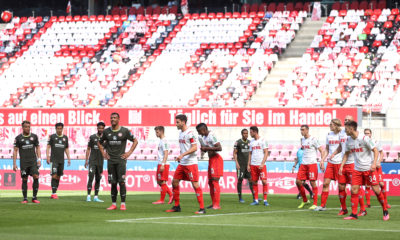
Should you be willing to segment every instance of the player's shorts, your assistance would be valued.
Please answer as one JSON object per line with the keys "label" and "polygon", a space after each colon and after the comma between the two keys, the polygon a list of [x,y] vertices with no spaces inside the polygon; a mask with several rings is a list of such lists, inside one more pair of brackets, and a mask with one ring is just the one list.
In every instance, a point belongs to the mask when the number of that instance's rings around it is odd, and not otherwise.
{"label": "player's shorts", "polygon": [[299,170],[297,175],[297,179],[300,180],[317,180],[318,176],[318,165],[316,164],[312,164],[308,165],[302,164],[301,166],[300,164]]}
{"label": "player's shorts", "polygon": [[173,178],[175,179],[189,181],[194,182],[198,182],[199,180],[198,166],[197,164],[189,165],[183,165],[179,164],[175,171],[174,176]]}
{"label": "player's shorts", "polygon": [[122,160],[124,161],[116,162],[112,162],[108,161],[107,165],[108,169],[108,179],[109,183],[113,184],[125,182],[126,170],[126,160]]}
{"label": "player's shorts", "polygon": [[159,164],[158,163],[157,171],[156,175],[157,181],[168,181],[169,171],[170,165],[167,165],[169,164],[164,165],[164,169],[163,172],[160,172],[160,167],[163,165]]}
{"label": "player's shorts", "polygon": [[39,175],[39,171],[37,165],[35,164],[31,164],[29,165],[21,165],[20,170],[21,178],[25,178],[26,177],[35,175]]}
{"label": "player's shorts", "polygon": [[238,180],[249,179],[251,178],[251,174],[250,173],[247,169],[247,165],[246,167],[242,167],[239,169],[237,169],[237,176]]}
{"label": "player's shorts", "polygon": [[374,186],[379,184],[377,171],[371,172],[373,171],[365,171],[361,172],[361,171],[354,170],[353,172],[352,179],[352,185],[365,185]]}
{"label": "player's shorts", "polygon": [[223,176],[223,161],[222,157],[218,154],[216,154],[209,159],[208,174],[208,179],[215,178],[219,178]]}
{"label": "player's shorts", "polygon": [[64,162],[60,163],[62,162],[52,162],[50,163],[51,175],[63,176],[64,166]]}
{"label": "player's shorts", "polygon": [[383,175],[382,168],[380,167],[376,167],[376,171],[378,179],[378,182],[383,182]]}
{"label": "player's shorts", "polygon": [[250,165],[251,175],[252,182],[253,181],[258,181],[259,179],[263,180],[267,180],[267,174],[266,165],[260,170],[259,166],[255,165]]}
{"label": "player's shorts", "polygon": [[327,164],[324,176],[324,179],[328,179],[335,180],[335,181],[339,179],[339,171],[341,164],[333,164],[329,162]]}
{"label": "player's shorts", "polygon": [[92,164],[94,165],[89,165],[89,175],[92,174],[93,174],[97,177],[102,175],[103,171],[103,166]]}
{"label": "player's shorts", "polygon": [[352,177],[354,169],[354,164],[345,164],[342,170],[342,175],[339,175],[339,179],[338,180],[339,184],[351,184],[352,182]]}

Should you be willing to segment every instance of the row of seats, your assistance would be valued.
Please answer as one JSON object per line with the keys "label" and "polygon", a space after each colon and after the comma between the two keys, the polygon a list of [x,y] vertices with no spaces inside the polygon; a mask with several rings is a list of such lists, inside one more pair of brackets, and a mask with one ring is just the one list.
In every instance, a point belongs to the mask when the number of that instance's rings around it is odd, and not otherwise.
{"label": "row of seats", "polygon": [[333,3],[331,9],[334,10],[347,10],[351,9],[355,10],[360,9],[364,10],[371,9],[385,9],[386,7],[386,0],[380,0],[378,1],[374,0],[368,1],[370,2],[363,0],[359,1],[347,1],[341,2],[337,1]]}

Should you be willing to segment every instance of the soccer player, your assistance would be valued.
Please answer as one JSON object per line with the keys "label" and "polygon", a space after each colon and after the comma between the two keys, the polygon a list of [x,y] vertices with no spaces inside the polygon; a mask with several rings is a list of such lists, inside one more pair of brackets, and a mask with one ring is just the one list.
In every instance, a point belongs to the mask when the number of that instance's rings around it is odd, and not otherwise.
{"label": "soccer player", "polygon": [[71,162],[69,150],[68,137],[63,134],[64,124],[60,122],[55,125],[56,133],[51,135],[48,140],[47,148],[46,150],[47,162],[50,166],[52,178],[51,182],[52,192],[51,199],[58,199],[57,192],[61,176],[63,176],[64,168],[64,160],[65,162],[64,153],[65,153],[67,157],[68,161],[68,166],[70,166]]}
{"label": "soccer player", "polygon": [[[113,112],[115,113],[111,113],[110,118],[111,126],[104,130],[103,134],[97,144],[103,157],[109,161],[107,161],[108,175],[108,180],[111,185],[111,193],[112,205],[106,210],[116,210],[117,208],[116,202],[118,193],[117,185],[119,184],[120,190],[121,203],[120,210],[126,210],[126,187],[125,182],[126,168],[127,158],[132,154],[138,143],[137,139],[133,135],[128,129],[119,125],[120,117],[119,113]],[[129,140],[133,143],[129,151],[125,153],[127,140]]]}
{"label": "soccer player", "polygon": [[166,183],[167,183],[169,174],[169,168],[170,166],[168,160],[167,162],[168,157],[168,153],[170,149],[167,140],[165,139],[164,132],[165,130],[163,126],[156,126],[154,130],[155,130],[156,135],[160,140],[158,146],[158,163],[156,175],[158,185],[161,187],[161,196],[159,200],[151,204],[163,204],[167,193],[169,195],[169,199],[168,204],[171,204],[173,200],[171,191],[168,187]]}
{"label": "soccer player", "polygon": [[345,123],[346,134],[349,136],[346,143],[345,154],[341,166],[339,170],[339,174],[342,174],[343,169],[349,155],[354,155],[355,160],[355,164],[352,179],[351,195],[352,209],[352,214],[348,217],[343,218],[346,220],[354,220],[358,218],[357,213],[359,198],[359,193],[360,185],[366,184],[371,186],[383,208],[383,220],[385,221],[389,220],[389,213],[384,198],[383,194],[379,186],[378,178],[376,169],[376,165],[378,158],[378,151],[373,141],[367,136],[360,135],[357,129],[357,122],[353,121]]}
{"label": "soccer player", "polygon": [[[383,180],[383,175],[381,165],[384,155],[382,146],[381,145],[375,138],[374,140],[375,145],[377,148],[379,153],[379,157],[376,166],[376,168],[378,179],[379,184],[382,192],[384,196],[385,202],[389,210],[391,207],[387,202],[387,198],[386,185],[384,181]],[[371,187],[372,186],[366,185],[365,195],[366,197],[368,209],[369,208],[371,207],[370,203]],[[370,137],[368,138],[372,138],[372,130],[368,128],[364,129],[364,135]]]}
{"label": "soccer player", "polygon": [[[330,131],[327,136],[326,139],[325,157],[321,159],[320,165],[320,169],[325,172],[324,177],[323,188],[321,196],[321,206],[315,209],[317,211],[326,211],[326,204],[329,194],[329,188],[331,181],[339,181],[339,192],[345,190],[346,184],[345,180],[340,183],[339,176],[338,172],[342,161],[342,154],[337,154],[332,157],[332,153],[340,146],[341,141],[345,136],[341,135],[341,121],[338,119],[333,119],[330,123]],[[324,162],[328,157],[328,163],[325,171],[325,166]],[[340,194],[339,197],[340,200]]]}
{"label": "soccer player", "polygon": [[96,202],[105,202],[98,198],[98,194],[103,171],[103,167],[104,159],[101,153],[97,144],[104,131],[105,126],[104,122],[99,122],[97,125],[97,133],[90,136],[87,148],[86,155],[85,168],[89,167],[88,179],[87,188],[87,201],[90,202],[91,200],[91,193],[93,180],[95,177],[95,193],[93,201]]}
{"label": "soccer player", "polygon": [[[296,156],[294,164],[292,168],[292,172],[293,174],[295,170],[297,166],[297,165],[301,166],[304,152],[303,149],[299,148],[296,154]],[[309,185],[309,184],[304,181],[303,183],[303,187],[308,191],[310,195],[310,199],[314,198],[313,197],[313,192]],[[301,193],[299,192],[296,198],[298,199],[302,198]]]}
{"label": "soccer player", "polygon": [[220,209],[220,188],[219,181],[223,174],[223,160],[221,156],[216,151],[223,151],[220,143],[213,132],[209,131],[207,126],[205,123],[201,123],[196,126],[196,129],[199,135],[199,138],[202,138],[202,142],[205,144],[201,146],[201,152],[207,152],[209,157],[208,174],[208,180],[210,191],[210,195],[212,200],[212,204],[206,208],[210,209],[216,209],[214,210]]}
{"label": "soccer player", "polygon": [[254,200],[254,193],[253,186],[250,173],[247,169],[247,167],[249,159],[249,151],[248,130],[246,129],[242,129],[241,132],[242,138],[236,141],[234,147],[233,157],[235,161],[236,165],[237,175],[237,188],[239,200],[240,204],[245,202],[242,197],[242,185],[243,179],[247,179],[248,183],[249,183],[249,187],[253,197],[253,202]]}
{"label": "soccer player", "polygon": [[313,205],[309,209],[313,210],[317,208],[318,198],[318,188],[316,184],[316,181],[318,177],[317,152],[319,150],[323,159],[325,156],[325,152],[317,139],[309,134],[309,125],[302,125],[300,129],[302,137],[301,140],[301,147],[303,150],[303,160],[297,175],[296,184],[302,196],[303,202],[297,208],[302,208],[309,202],[306,196],[303,184],[306,180],[309,180],[313,190]]}
{"label": "soccer player", "polygon": [[23,201],[20,203],[28,203],[27,196],[27,188],[28,176],[32,176],[33,180],[32,188],[33,192],[32,203],[41,203],[37,199],[37,194],[39,186],[39,173],[38,169],[41,165],[41,155],[39,141],[37,135],[30,132],[30,128],[31,126],[29,121],[23,121],[22,126],[23,132],[16,137],[14,142],[13,161],[13,170],[17,171],[18,168],[16,162],[18,152],[20,157],[20,170],[22,181],[22,185]]}
{"label": "soccer player", "polygon": [[192,130],[188,128],[187,123],[187,115],[180,114],[175,117],[178,130],[180,130],[179,138],[180,154],[177,158],[177,160],[179,163],[174,174],[173,181],[172,180],[173,190],[174,206],[165,212],[181,212],[180,201],[180,197],[179,182],[182,180],[191,181],[193,187],[196,193],[196,196],[200,206],[199,210],[194,213],[197,214],[205,214],[206,212],[204,208],[203,194],[199,184],[198,163],[196,151],[197,151],[197,143],[196,138]]}
{"label": "soccer player", "polygon": [[268,190],[267,179],[267,172],[265,164],[268,156],[268,143],[264,139],[259,136],[259,131],[257,126],[250,126],[250,134],[253,139],[250,141],[250,145],[249,158],[247,169],[251,174],[251,178],[253,186],[254,194],[254,201],[249,205],[259,205],[258,196],[258,180],[260,179],[262,182],[263,188],[264,206],[269,206],[267,199]]}

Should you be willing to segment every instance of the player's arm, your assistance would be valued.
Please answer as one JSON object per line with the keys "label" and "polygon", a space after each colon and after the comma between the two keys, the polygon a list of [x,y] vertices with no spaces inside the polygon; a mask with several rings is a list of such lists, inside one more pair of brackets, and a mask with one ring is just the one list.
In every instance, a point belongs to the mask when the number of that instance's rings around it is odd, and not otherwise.
{"label": "player's arm", "polygon": [[222,147],[220,143],[221,142],[216,142],[218,143],[215,143],[213,147],[207,147],[209,146],[202,147],[201,146],[202,150],[207,151],[216,151],[214,152],[218,151],[222,151]]}
{"label": "player's arm", "polygon": [[377,160],[378,162],[379,153],[376,147],[375,146],[372,150],[374,154],[374,160],[371,166],[371,171],[375,171],[376,170]]}
{"label": "player's arm", "polygon": [[342,175],[343,168],[348,159],[348,157],[350,153],[349,151],[346,151],[344,155],[343,156],[342,162],[339,170],[339,175]]}
{"label": "player's arm", "polygon": [[193,144],[192,142],[191,148],[187,151],[183,153],[177,157],[177,158],[178,163],[184,156],[189,155],[197,151],[197,144],[195,141]]}
{"label": "player's arm", "polygon": [[46,150],[46,151],[47,164],[50,164],[50,152],[51,146],[52,145],[48,144]]}
{"label": "player's arm", "polygon": [[331,158],[332,158],[337,154],[341,152],[342,152],[342,144],[339,144],[339,145],[335,151],[331,154]]}
{"label": "player's arm", "polygon": [[251,149],[249,152],[249,156],[247,168],[248,172],[250,172],[250,165],[252,153]]}
{"label": "player's arm", "polygon": [[377,166],[381,166],[382,160],[383,162],[384,154],[383,150],[380,150],[379,153],[379,158],[377,162]]}
{"label": "player's arm", "polygon": [[70,153],[69,148],[65,148],[65,150],[64,150],[68,160],[68,166],[72,165],[71,164]]}
{"label": "player's arm", "polygon": [[108,160],[110,159],[109,155],[108,154],[104,149],[103,145],[101,143],[100,145],[100,140],[97,144],[100,151],[103,157],[104,158]]}
{"label": "player's arm", "polygon": [[268,148],[264,148],[263,153],[264,151],[264,156],[260,166],[259,168],[262,169],[264,166],[268,157]]}
{"label": "player's arm", "polygon": [[92,147],[88,146],[86,151],[85,160],[85,168],[89,167],[88,166],[88,160],[90,155],[91,149],[91,148]]}
{"label": "player's arm", "polygon": [[124,159],[126,159],[133,153],[135,149],[138,144],[138,140],[135,138],[134,137],[133,142],[128,152],[127,152],[121,155],[123,156],[120,156]]}
{"label": "player's arm", "polygon": [[18,170],[18,168],[16,162],[17,156],[19,149],[17,146],[14,146],[13,151],[13,169],[14,171]]}
{"label": "player's arm", "polygon": [[236,169],[240,169],[240,166],[238,162],[237,156],[237,152],[238,152],[236,148],[234,148],[233,153],[233,158],[236,164]]}
{"label": "player's arm", "polygon": [[163,151],[164,155],[161,166],[160,167],[160,172],[163,172],[165,168],[166,167],[164,167],[167,162],[169,149],[166,149]]}
{"label": "player's arm", "polygon": [[41,166],[41,159],[42,161],[41,156],[41,154],[40,145],[37,145],[36,148],[37,164],[38,168],[42,167]]}
{"label": "player's arm", "polygon": [[328,147],[327,145],[328,148],[327,148],[324,150],[321,145],[318,149],[321,155],[320,169],[323,171],[325,170],[324,159],[326,159],[328,154],[326,149],[329,149],[329,145]]}
{"label": "player's arm", "polygon": [[294,171],[298,163],[298,158],[295,158],[294,164],[292,168],[292,173],[294,173]]}

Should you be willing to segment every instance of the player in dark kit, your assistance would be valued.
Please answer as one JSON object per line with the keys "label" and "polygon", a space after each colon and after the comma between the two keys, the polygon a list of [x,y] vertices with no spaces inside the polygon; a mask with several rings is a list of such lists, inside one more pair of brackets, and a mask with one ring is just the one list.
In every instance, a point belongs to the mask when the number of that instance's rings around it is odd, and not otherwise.
{"label": "player in dark kit", "polygon": [[[52,178],[51,182],[52,192],[51,199],[59,199],[56,193],[58,188],[61,176],[63,176],[65,158],[64,157],[64,152],[67,156],[68,162],[69,167],[71,163],[69,151],[68,138],[67,136],[63,135],[63,131],[64,125],[63,123],[58,123],[55,125],[56,133],[51,135],[49,138],[46,152],[47,158],[47,162],[50,166]],[[51,150],[51,155],[49,154]]]}
{"label": "player in dark kit", "polygon": [[[125,197],[126,199],[126,187],[125,182],[126,168],[127,158],[132,154],[138,143],[137,139],[133,135],[128,129],[119,125],[120,117],[118,113],[112,113],[110,117],[111,119],[111,127],[105,129],[102,136],[97,144],[104,158],[108,160],[108,180],[111,185],[111,192],[112,204],[107,210],[117,210],[116,201],[118,193],[117,185],[119,182],[120,189],[121,203],[120,210],[126,210]],[[133,143],[129,151],[125,152],[127,140],[133,141]],[[105,146],[105,152],[102,144],[106,145]]]}
{"label": "player in dark kit", "polygon": [[237,175],[237,189],[240,203],[244,203],[245,202],[242,198],[242,185],[243,179],[247,179],[248,183],[249,183],[249,187],[253,197],[253,202],[254,200],[254,194],[253,185],[251,181],[251,177],[250,172],[248,172],[247,168],[249,157],[249,147],[248,134],[248,130],[243,128],[241,132],[242,138],[236,141],[234,146],[234,150],[233,157],[236,163]]}
{"label": "player in dark kit", "polygon": [[41,165],[41,156],[39,142],[37,135],[30,132],[30,121],[23,121],[22,124],[23,133],[18,135],[15,139],[14,143],[13,162],[13,169],[15,172],[18,168],[16,162],[17,155],[19,152],[20,160],[20,169],[22,181],[22,191],[24,199],[21,203],[28,203],[27,196],[27,186],[28,176],[33,176],[33,182],[32,186],[33,192],[32,203],[40,203],[37,199],[37,194],[39,186],[39,173],[38,169]]}
{"label": "player in dark kit", "polygon": [[89,167],[87,190],[88,195],[87,200],[89,203],[91,200],[91,193],[93,180],[95,177],[95,195],[93,201],[96,202],[105,202],[98,198],[98,194],[103,171],[103,167],[104,159],[101,153],[97,144],[104,131],[105,125],[102,121],[97,124],[97,133],[90,136],[86,153],[85,168]]}

